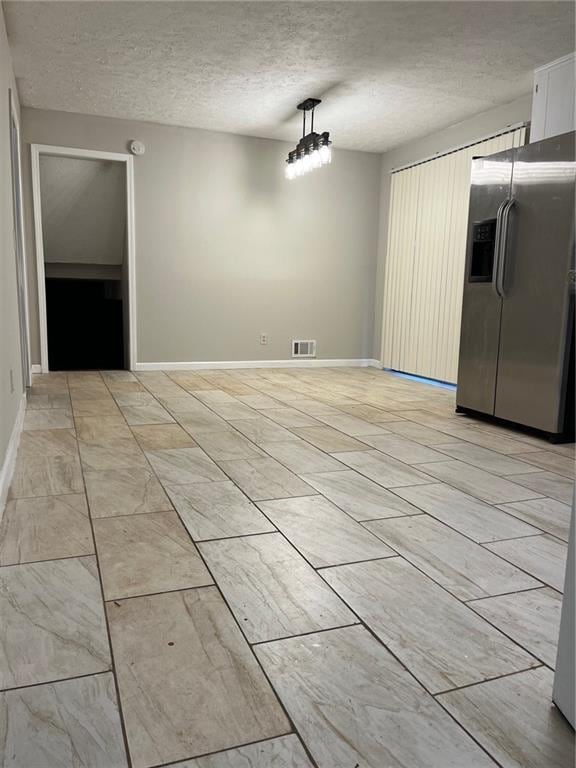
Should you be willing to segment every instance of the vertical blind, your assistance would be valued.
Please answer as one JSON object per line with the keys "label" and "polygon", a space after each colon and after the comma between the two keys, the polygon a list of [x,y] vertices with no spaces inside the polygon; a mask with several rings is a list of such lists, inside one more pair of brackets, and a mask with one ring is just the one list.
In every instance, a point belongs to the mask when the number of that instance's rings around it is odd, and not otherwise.
{"label": "vertical blind", "polygon": [[456,382],[465,258],[471,165],[472,157],[492,154],[525,143],[525,127],[520,127],[447,154],[392,173],[384,293],[382,343],[382,358],[384,367],[452,383]]}

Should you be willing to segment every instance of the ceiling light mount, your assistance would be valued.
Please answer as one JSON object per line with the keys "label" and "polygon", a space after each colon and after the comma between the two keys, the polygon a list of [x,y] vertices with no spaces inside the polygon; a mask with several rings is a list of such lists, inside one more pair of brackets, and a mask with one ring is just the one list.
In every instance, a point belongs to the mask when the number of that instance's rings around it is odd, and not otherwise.
{"label": "ceiling light mount", "polygon": [[[318,133],[314,131],[314,110],[322,102],[319,98],[307,98],[296,107],[303,112],[303,126],[302,137],[294,149],[288,155],[286,162],[285,175],[287,179],[292,179],[331,162],[331,143],[328,132]],[[306,135],[306,115],[309,111],[311,115],[311,131]]]}

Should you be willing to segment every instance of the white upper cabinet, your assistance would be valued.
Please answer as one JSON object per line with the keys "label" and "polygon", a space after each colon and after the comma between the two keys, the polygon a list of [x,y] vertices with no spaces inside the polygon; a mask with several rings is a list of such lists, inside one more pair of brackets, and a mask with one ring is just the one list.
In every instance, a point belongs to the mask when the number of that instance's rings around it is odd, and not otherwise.
{"label": "white upper cabinet", "polygon": [[570,54],[535,70],[530,137],[530,143],[575,130],[575,93],[576,85],[575,76],[576,54]]}

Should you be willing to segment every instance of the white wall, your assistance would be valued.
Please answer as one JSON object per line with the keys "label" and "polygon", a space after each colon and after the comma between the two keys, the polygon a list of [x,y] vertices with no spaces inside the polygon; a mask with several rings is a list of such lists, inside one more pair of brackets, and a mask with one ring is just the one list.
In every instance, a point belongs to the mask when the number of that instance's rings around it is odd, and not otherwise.
{"label": "white wall", "polygon": [[40,159],[40,181],[44,243],[44,258],[45,262],[60,263],[121,265],[124,256],[126,228],[125,181],[125,164],[107,161],[42,155]]}
{"label": "white wall", "polygon": [[[488,111],[467,120],[386,153],[382,157],[381,174],[379,231],[377,268],[375,281],[376,287],[374,329],[374,344],[371,357],[379,359],[381,355],[384,279],[388,236],[388,220],[390,200],[390,172],[394,169],[416,162],[465,144],[474,142],[510,125],[530,120],[531,108],[531,94]],[[462,253],[463,261],[466,255]]]}
{"label": "white wall", "polygon": [[0,7],[0,470],[4,461],[6,450],[15,422],[24,386],[22,382],[18,317],[16,269],[14,243],[9,116],[9,88],[17,101],[16,88],[5,30],[3,14]]}
{"label": "white wall", "polygon": [[[138,362],[260,360],[289,358],[291,338],[316,338],[319,358],[371,358],[374,309],[374,279],[377,249],[380,158],[375,154],[335,150],[333,164],[290,183],[283,178],[284,157],[291,146],[282,142],[197,130],[58,112],[23,109],[23,141],[123,152],[132,138],[145,142],[146,154],[135,159]],[[24,170],[27,214],[27,244],[34,255],[29,182],[29,146]],[[32,362],[40,360],[36,317],[32,318]],[[31,306],[37,307],[34,266],[31,262]],[[269,346],[259,345],[259,333],[269,334]]]}

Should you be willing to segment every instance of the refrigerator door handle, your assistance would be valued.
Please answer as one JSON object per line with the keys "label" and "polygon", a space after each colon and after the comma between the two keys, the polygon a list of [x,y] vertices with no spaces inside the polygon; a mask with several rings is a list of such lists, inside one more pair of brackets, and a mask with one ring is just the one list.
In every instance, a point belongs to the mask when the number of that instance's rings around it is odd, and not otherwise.
{"label": "refrigerator door handle", "polygon": [[505,273],[508,232],[509,220],[510,212],[515,203],[514,198],[510,198],[505,203],[501,216],[500,240],[498,244],[498,260],[496,268],[496,291],[498,296],[502,298],[506,298],[505,293],[504,281]]}
{"label": "refrigerator door handle", "polygon": [[492,286],[494,291],[499,298],[503,298],[499,292],[498,277],[500,260],[502,221],[502,215],[505,208],[508,203],[508,199],[504,199],[501,203],[498,209],[496,217],[496,225],[494,241],[495,242],[494,251]]}

